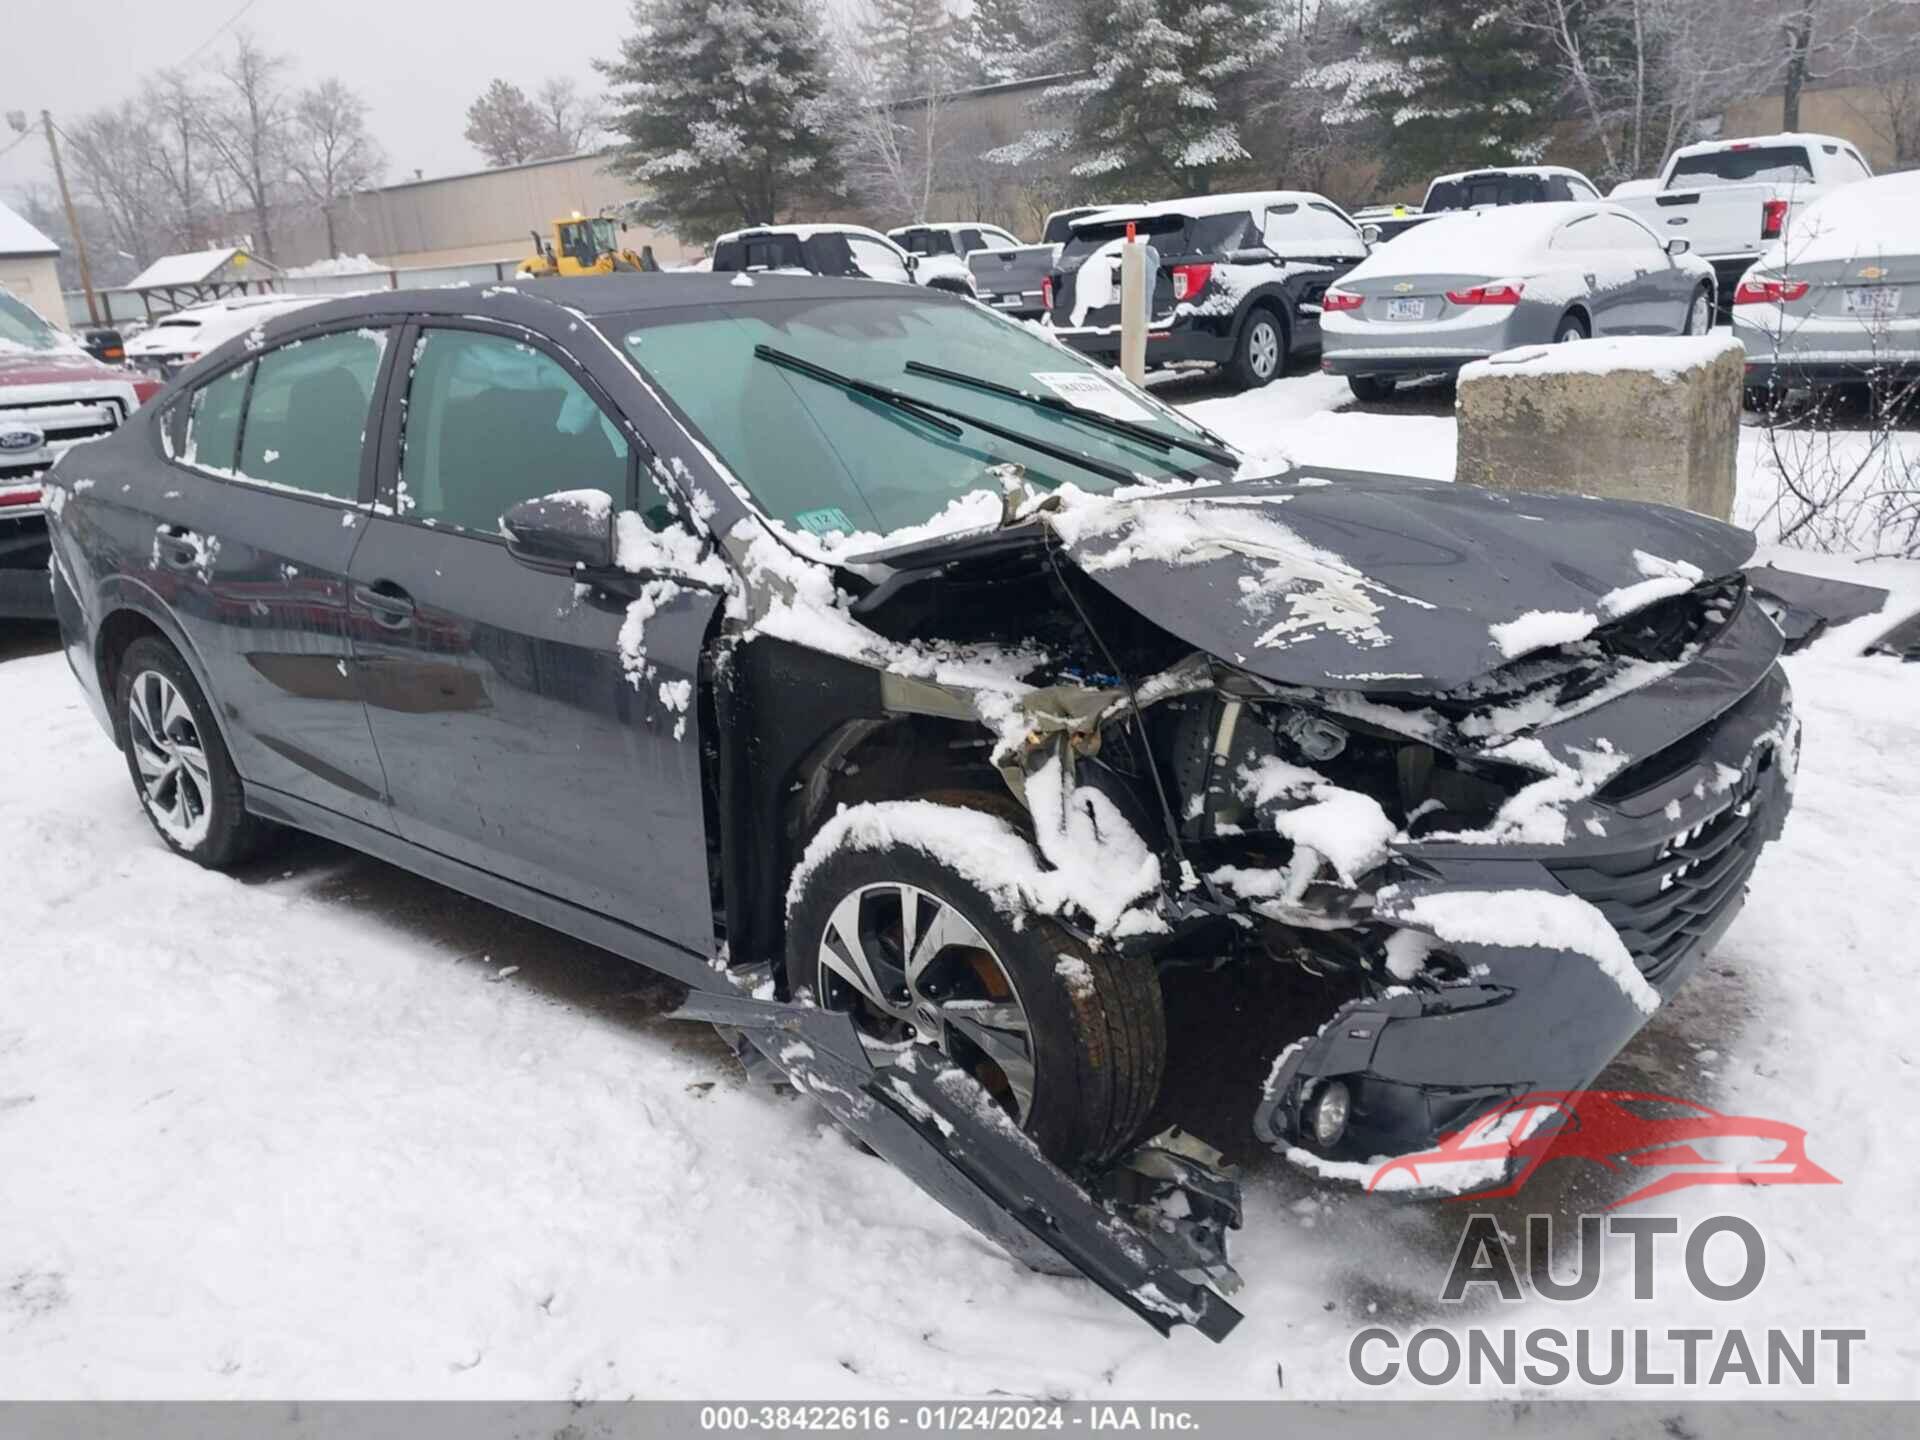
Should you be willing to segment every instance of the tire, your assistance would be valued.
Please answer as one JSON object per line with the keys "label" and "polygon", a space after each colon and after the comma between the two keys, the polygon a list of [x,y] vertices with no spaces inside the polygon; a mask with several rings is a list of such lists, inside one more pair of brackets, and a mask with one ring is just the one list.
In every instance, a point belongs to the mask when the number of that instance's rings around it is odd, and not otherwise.
{"label": "tire", "polygon": [[1347,377],[1349,387],[1356,400],[1365,403],[1383,403],[1393,400],[1397,387],[1396,381],[1389,376],[1371,375],[1351,375]]}
{"label": "tire", "polygon": [[229,869],[259,853],[270,827],[245,810],[243,786],[201,688],[175,649],[163,640],[149,636],[135,640],[121,657],[115,691],[115,721],[136,798],[157,833],[170,850],[213,870]]}
{"label": "tire", "polygon": [[1575,312],[1568,312],[1560,321],[1556,329],[1554,340],[1555,344],[1586,340],[1592,337],[1588,324],[1582,316]]}
{"label": "tire", "polygon": [[1710,287],[1703,284],[1696,288],[1690,300],[1682,333],[1688,336],[1704,336],[1711,330],[1714,318],[1714,303]]}
{"label": "tire", "polygon": [[1233,379],[1242,389],[1263,388],[1284,372],[1288,358],[1288,340],[1285,322],[1273,308],[1263,305],[1252,310],[1241,327],[1230,366]]}
{"label": "tire", "polygon": [[[1158,974],[1147,958],[1088,946],[1048,915],[1004,915],[980,888],[943,862],[914,846],[898,843],[871,850],[841,848],[807,873],[789,915],[786,976],[793,995],[851,1013],[878,1065],[905,1042],[933,1043],[975,1076],[1049,1157],[1068,1170],[1122,1153],[1144,1127],[1158,1095],[1167,1050]],[[948,1019],[901,1020],[903,1011],[965,1016],[964,999],[1023,1015],[1031,1076],[1026,1097],[1019,1094],[1019,1064],[1003,1065]],[[920,936],[939,936],[950,942],[922,958],[918,981],[909,989],[898,961],[902,908],[911,899]],[[844,937],[849,927],[857,931],[867,974],[893,997],[887,1010],[872,1002],[865,982],[852,983]],[[1015,1031],[996,1029],[990,1039],[1019,1050]],[[822,961],[830,936],[843,969]]]}

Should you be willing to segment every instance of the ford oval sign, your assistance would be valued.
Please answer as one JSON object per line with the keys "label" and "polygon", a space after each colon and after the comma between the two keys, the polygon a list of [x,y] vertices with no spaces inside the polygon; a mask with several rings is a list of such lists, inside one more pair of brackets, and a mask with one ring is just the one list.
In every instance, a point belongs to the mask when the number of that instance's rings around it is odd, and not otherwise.
{"label": "ford oval sign", "polygon": [[0,430],[0,453],[20,453],[41,448],[44,443],[44,431],[32,426],[12,426]]}

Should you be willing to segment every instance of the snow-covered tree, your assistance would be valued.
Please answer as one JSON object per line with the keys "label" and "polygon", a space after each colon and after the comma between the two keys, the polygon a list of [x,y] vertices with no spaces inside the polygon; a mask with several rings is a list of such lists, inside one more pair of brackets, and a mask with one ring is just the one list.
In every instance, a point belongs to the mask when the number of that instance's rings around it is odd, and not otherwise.
{"label": "snow-covered tree", "polygon": [[975,84],[996,84],[1073,70],[1072,27],[1061,24],[1059,6],[1050,0],[975,0],[970,11],[959,25],[962,46]]}
{"label": "snow-covered tree", "polygon": [[815,13],[805,0],[633,0],[634,33],[622,41],[620,59],[599,64],[613,86],[611,127],[623,142],[619,168],[649,191],[634,207],[637,218],[691,237],[707,236],[737,224],[771,223],[800,196],[833,193],[840,180],[829,79]]}
{"label": "snow-covered tree", "polygon": [[1413,178],[1468,165],[1523,162],[1541,158],[1561,85],[1547,38],[1529,23],[1528,0],[1375,0],[1359,14],[1365,45],[1359,54],[1324,67],[1309,81],[1332,93],[1327,116],[1337,123],[1376,121],[1385,137],[1386,180]]}
{"label": "snow-covered tree", "polygon": [[1077,0],[1070,13],[1075,53],[1090,57],[1090,73],[1046,90],[1043,105],[1061,118],[1059,126],[1039,128],[994,154],[1003,162],[1020,166],[1050,150],[1065,148],[1072,156],[1072,175],[1098,194],[1109,196],[1206,193],[1222,173],[1251,159],[1243,137],[1248,95],[1261,66],[1278,54],[1285,41],[1271,0]]}
{"label": "snow-covered tree", "polygon": [[490,168],[518,165],[551,154],[549,127],[542,114],[520,86],[496,77],[468,107],[465,138],[481,152]]}

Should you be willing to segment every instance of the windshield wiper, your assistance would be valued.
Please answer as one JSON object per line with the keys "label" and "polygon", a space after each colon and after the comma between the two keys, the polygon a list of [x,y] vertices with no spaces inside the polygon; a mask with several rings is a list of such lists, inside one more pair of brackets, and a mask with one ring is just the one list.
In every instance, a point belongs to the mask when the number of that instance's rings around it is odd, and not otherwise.
{"label": "windshield wiper", "polygon": [[1238,469],[1240,458],[1222,447],[1159,431],[1150,426],[1086,410],[1060,397],[1035,394],[1010,386],[916,360],[909,360],[905,367],[908,372],[941,379],[1028,404],[1052,413],[1062,414],[1093,427],[1128,436],[1163,452],[1178,447],[1232,469]]}
{"label": "windshield wiper", "polygon": [[812,378],[897,408],[957,438],[962,430],[939,417],[950,417],[978,430],[1122,484],[1134,484],[1138,478],[1134,472],[989,422],[948,406],[852,376],[845,375],[762,343],[755,346],[754,356]]}

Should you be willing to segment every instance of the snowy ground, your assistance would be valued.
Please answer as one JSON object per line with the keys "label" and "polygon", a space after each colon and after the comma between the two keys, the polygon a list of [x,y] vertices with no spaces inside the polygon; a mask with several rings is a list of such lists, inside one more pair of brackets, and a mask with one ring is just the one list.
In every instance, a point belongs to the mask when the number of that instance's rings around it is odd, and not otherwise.
{"label": "snowy ground", "polygon": [[[1643,1032],[1604,1080],[1805,1126],[1810,1155],[1844,1182],[1820,1189],[1692,1190],[1645,1208],[1682,1218],[1737,1211],[1767,1239],[1769,1278],[1749,1301],[1716,1306],[1688,1299],[1670,1255],[1655,1308],[1627,1299],[1616,1263],[1600,1296],[1574,1306],[1445,1307],[1436,1301],[1463,1215],[1450,1207],[1369,1200],[1306,1178],[1232,1134],[1210,1136],[1248,1160],[1248,1224],[1236,1241],[1247,1321],[1223,1346],[1184,1331],[1164,1342],[1085,1284],[1024,1273],[790,1096],[749,1088],[708,1031],[666,1020],[674,989],[619,961],[332,846],[307,841],[237,880],[204,873],[167,856],[133,806],[125,773],[56,655],[29,634],[0,653],[0,707],[24,744],[0,805],[0,857],[13,881],[0,986],[0,1390],[8,1397],[789,1396],[1310,1397],[1366,1393],[1347,1374],[1347,1343],[1361,1325],[1866,1327],[1851,1395],[1920,1396],[1910,1288],[1920,1251],[1910,1213],[1920,1169],[1911,997],[1920,978],[1920,667],[1858,658],[1860,642],[1920,601],[1920,565],[1783,553],[1780,563],[1893,587],[1888,613],[1837,631],[1788,662],[1807,729],[1802,777],[1785,839],[1762,860],[1747,908],[1696,982]],[[1192,399],[1196,413],[1239,443],[1316,462],[1450,474],[1453,422],[1432,404],[1398,414],[1333,413],[1345,386],[1306,374],[1250,396]],[[1529,1207],[1571,1216],[1623,1193],[1588,1174],[1545,1178],[1499,1214],[1515,1229]],[[1764,482],[1749,446],[1743,507]]]}

